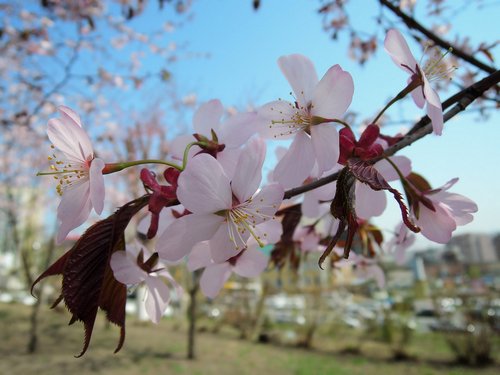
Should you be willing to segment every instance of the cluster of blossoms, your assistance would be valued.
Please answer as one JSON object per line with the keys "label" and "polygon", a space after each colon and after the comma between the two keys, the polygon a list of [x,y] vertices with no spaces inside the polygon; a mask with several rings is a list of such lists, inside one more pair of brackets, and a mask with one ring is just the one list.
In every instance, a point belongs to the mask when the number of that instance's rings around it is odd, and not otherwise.
{"label": "cluster of blossoms", "polygon": [[[140,178],[146,190],[146,195],[119,209],[114,215],[90,228],[70,251],[46,271],[40,278],[59,273],[63,275],[62,297],[76,320],[82,320],[91,330],[95,317],[81,311],[65,282],[83,253],[103,252],[99,288],[102,292],[95,306],[110,312],[110,320],[123,327],[121,316],[111,305],[115,297],[101,297],[111,284],[119,290],[126,290],[114,283],[130,286],[145,283],[147,287],[146,309],[152,321],[158,322],[170,299],[170,292],[165,281],[180,289],[165,267],[188,258],[188,270],[204,269],[200,282],[202,293],[214,299],[233,272],[243,277],[255,277],[265,270],[270,260],[277,266],[289,251],[319,252],[321,265],[329,256],[332,266],[354,265],[360,277],[374,279],[381,288],[384,283],[384,275],[377,263],[377,255],[383,247],[400,262],[404,261],[404,251],[416,238],[410,231],[419,232],[432,241],[446,243],[456,227],[470,222],[477,209],[475,203],[460,195],[447,192],[456,180],[434,190],[425,179],[412,171],[408,157],[386,154],[386,149],[405,136],[389,137],[381,134],[376,121],[388,107],[357,137],[343,117],[352,101],[354,86],[352,76],[335,64],[319,80],[312,61],[298,54],[279,58],[278,65],[294,91],[294,102],[279,100],[264,105],[253,112],[235,114],[223,120],[224,109],[219,100],[212,100],[200,106],[193,119],[194,135],[174,140],[170,160],[149,160],[107,163],[96,157],[78,116],[70,108],[60,107],[60,117],[49,121],[48,134],[54,148],[65,156],[51,155],[52,171],[43,174],[53,175],[59,183],[56,191],[63,196],[57,212],[60,225],[56,241],[62,242],[70,232],[87,220],[92,209],[100,215],[104,206],[104,175],[141,164],[155,163],[167,166],[162,178],[147,168],[141,169]],[[410,92],[419,108],[425,104],[435,134],[442,134],[443,117],[439,98],[428,82],[440,61],[433,63],[430,70],[416,63],[399,31],[389,30],[384,46],[396,64],[411,75],[406,88],[397,96],[398,100]],[[383,213],[387,205],[386,190],[393,194],[401,208],[403,222],[398,226],[395,236],[384,247],[381,231],[370,223],[370,219]],[[130,219],[147,205],[150,214],[139,226],[149,239],[157,237],[153,251],[136,245],[126,246],[122,236]],[[262,171],[266,158],[266,138],[291,138],[291,143],[262,187]],[[401,194],[387,182],[401,181],[407,200],[406,205]],[[271,244],[271,258],[261,249]],[[97,245],[95,237],[106,242],[106,246]],[[343,250],[336,247],[341,239],[345,245]]]}

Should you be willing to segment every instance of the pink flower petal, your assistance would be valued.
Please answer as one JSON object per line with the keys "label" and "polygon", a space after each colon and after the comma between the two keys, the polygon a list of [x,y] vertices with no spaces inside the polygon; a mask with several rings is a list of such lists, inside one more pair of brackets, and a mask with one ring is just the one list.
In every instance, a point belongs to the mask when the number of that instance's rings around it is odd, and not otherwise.
{"label": "pink flower petal", "polygon": [[236,263],[233,268],[233,271],[240,276],[249,278],[256,277],[260,274],[266,269],[269,259],[269,257],[255,247],[250,247],[243,252],[241,256],[237,259]]}
{"label": "pink flower petal", "polygon": [[211,254],[209,245],[208,241],[204,241],[195,245],[189,255],[187,265],[188,270],[191,272],[201,268],[204,268],[214,263],[211,258]]}
{"label": "pink flower petal", "polygon": [[256,225],[260,224],[265,221],[271,219],[279,208],[282,202],[284,194],[284,189],[280,184],[274,183],[263,187],[252,199],[250,203],[246,206],[249,211],[253,211],[255,214],[254,220]]}
{"label": "pink flower petal", "polygon": [[57,217],[61,224],[57,236],[56,243],[59,244],[64,240],[70,231],[78,227],[86,221],[92,208],[91,202],[89,198],[90,194],[90,189],[88,181],[86,181],[66,190],[63,195],[57,210]]}
{"label": "pink flower petal", "polygon": [[217,133],[219,132],[220,124],[220,120],[223,114],[224,110],[222,103],[219,100],[215,99],[207,102],[201,105],[198,110],[194,113],[193,120],[193,125],[195,132],[211,138],[211,128]]}
{"label": "pink flower petal", "polygon": [[[422,86],[420,86],[411,91],[411,95],[414,102],[419,108],[423,108],[426,102],[425,99]],[[408,79],[408,83],[411,82],[412,78],[411,77]]]}
{"label": "pink flower petal", "polygon": [[236,168],[242,149],[240,148],[234,149],[226,148],[217,154],[217,160],[220,164],[229,180],[232,180],[236,170]]}
{"label": "pink flower petal", "polygon": [[457,225],[465,225],[469,223],[474,219],[472,213],[478,212],[478,207],[476,203],[468,198],[463,196],[459,194],[449,193],[445,191],[442,191],[430,196],[433,200],[437,200],[443,203],[451,212],[451,214],[455,221]]}
{"label": "pink flower petal", "polygon": [[212,299],[216,297],[222,288],[224,284],[229,278],[231,274],[231,267],[229,263],[226,262],[221,264],[215,264],[207,267],[204,271],[201,277],[200,281],[200,285],[202,293],[206,296]]}
{"label": "pink flower petal", "polygon": [[239,113],[230,117],[222,124],[219,137],[219,143],[224,143],[229,148],[234,148],[239,147],[245,143],[253,135],[259,131],[259,125],[262,121],[259,117],[256,112],[249,112],[247,113]]}
{"label": "pink flower petal", "polygon": [[333,168],[336,164],[338,160],[340,152],[339,145],[339,136],[334,124],[321,124],[311,127],[311,138],[318,166],[318,173],[320,176],[324,172]]}
{"label": "pink flower petal", "polygon": [[451,239],[452,233],[456,228],[456,224],[454,220],[447,210],[440,205],[442,204],[434,203],[435,212],[422,205],[419,205],[419,218],[415,220],[416,225],[421,228],[421,233],[427,238],[432,241],[443,244],[447,243]]}
{"label": "pink flower petal", "polygon": [[301,131],[296,134],[296,135],[289,149],[282,159],[278,163],[273,173],[274,180],[282,184],[284,188],[290,188],[300,186],[309,175],[315,163],[315,155],[312,142],[309,136],[305,132]]}
{"label": "pink flower petal", "polygon": [[279,241],[281,237],[283,231],[283,227],[279,221],[275,219],[271,219],[260,224],[256,226],[254,230],[255,234],[259,237],[262,242],[268,244],[273,244]]}
{"label": "pink flower petal", "polygon": [[293,117],[298,111],[296,107],[290,102],[282,100],[278,100],[266,104],[258,109],[258,115],[261,119],[261,126],[259,127],[261,136],[265,138],[270,138],[285,139],[289,138],[294,134],[289,132],[288,124],[294,122]]}
{"label": "pink flower petal", "polygon": [[110,261],[110,265],[114,276],[116,280],[123,284],[128,285],[135,285],[145,280],[145,278],[149,276],[137,265],[136,259],[130,254],[125,251],[117,251],[112,254]]}
{"label": "pink flower petal", "polygon": [[48,124],[47,133],[50,140],[56,148],[62,151],[71,161],[78,162],[84,162],[93,158],[93,150],[87,134],[80,126],[73,122],[63,122],[61,119],[55,118],[49,120]]}
{"label": "pink flower petal", "polygon": [[70,122],[82,127],[80,116],[74,111],[70,108],[65,106],[60,106],[59,105],[58,110],[60,112],[62,121],[65,123]]}
{"label": "pink flower petal", "polygon": [[104,161],[98,158],[97,158],[92,161],[89,171],[90,198],[95,211],[99,216],[101,214],[104,206],[105,192],[104,180],[103,176],[102,171],[105,165]]}
{"label": "pink flower petal", "polygon": [[296,99],[300,106],[307,107],[308,103],[311,101],[315,87],[318,82],[318,78],[313,63],[305,56],[298,54],[291,54],[293,55],[283,56],[278,59],[278,64],[282,72],[285,76],[292,88]]}
{"label": "pink flower petal", "polygon": [[[236,255],[245,248],[250,234],[248,230],[242,233],[239,233],[237,227],[232,223],[223,222],[220,226],[209,242],[211,254],[211,257],[215,263],[222,263]],[[234,238],[235,243],[230,239],[230,235]]]}
{"label": "pink flower petal", "polygon": [[339,65],[335,65],[328,70],[315,88],[312,100],[313,106],[311,111],[313,115],[319,116],[329,119],[340,119],[346,111],[351,103],[354,91],[354,84],[351,75],[347,72],[343,71]]}
{"label": "pink flower petal", "polygon": [[[383,176],[386,181],[392,181],[399,180],[399,175],[391,164],[386,160],[381,160],[374,165],[378,172]],[[390,159],[396,166],[404,177],[411,173],[411,160],[404,156],[400,156],[399,155],[390,157]]]}
{"label": "pink flower petal", "polygon": [[357,216],[364,219],[368,219],[375,216],[380,216],[384,211],[386,207],[387,203],[387,199],[384,191],[376,191],[372,189],[366,184],[360,182],[356,182],[355,191],[355,208]]}
{"label": "pink flower petal", "polygon": [[394,29],[390,29],[387,33],[384,43],[385,50],[388,52],[394,63],[402,69],[411,74],[416,73],[416,69],[417,63],[410,50],[407,43],[401,33]]}
{"label": "pink flower petal", "polygon": [[188,255],[196,243],[210,239],[214,235],[225,218],[211,214],[204,214],[200,215],[194,214],[190,214],[182,217],[174,221],[157,240],[156,249],[159,254],[160,258],[170,262],[175,262]]}
{"label": "pink flower petal", "polygon": [[434,134],[441,135],[444,124],[442,109],[441,103],[439,97],[435,91],[431,88],[429,84],[425,85],[424,83],[424,92],[427,102],[427,106],[426,108],[427,114],[431,120]]}
{"label": "pink flower petal", "polygon": [[242,203],[249,199],[256,191],[260,184],[262,177],[262,168],[266,153],[266,146],[263,140],[258,138],[254,138],[244,147],[240,155],[236,169],[231,184],[232,192],[238,199],[240,203]]}
{"label": "pink flower petal", "polygon": [[232,203],[232,194],[229,179],[225,174],[220,164],[211,156],[207,154],[201,154],[188,161],[186,169],[179,175],[177,194],[179,201],[190,211],[198,214],[211,213],[230,208]]}
{"label": "pink flower petal", "polygon": [[167,285],[159,277],[147,277],[145,281],[148,289],[148,293],[145,302],[145,307],[146,311],[152,322],[158,324],[165,310],[169,303],[170,299],[170,291]]}

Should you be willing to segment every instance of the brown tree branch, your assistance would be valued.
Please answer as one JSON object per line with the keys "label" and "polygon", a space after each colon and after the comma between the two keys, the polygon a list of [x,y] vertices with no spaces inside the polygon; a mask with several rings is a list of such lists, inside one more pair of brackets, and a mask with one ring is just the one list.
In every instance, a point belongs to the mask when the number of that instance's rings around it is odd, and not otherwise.
{"label": "brown tree branch", "polygon": [[[500,70],[497,71],[447,99],[442,106],[444,110],[455,104],[456,105],[444,114],[444,122],[448,121],[466,108],[486,91],[496,85],[500,82]],[[386,149],[383,156],[370,160],[374,163],[385,157],[393,155],[398,151],[408,146],[432,132],[432,123],[428,116],[423,116],[412,128],[406,136],[390,147]],[[284,199],[288,199],[332,182],[338,180],[339,172],[337,172],[305,185],[287,190],[284,195]]]}
{"label": "brown tree branch", "polygon": [[448,50],[451,48],[451,53],[465,61],[490,74],[495,73],[496,68],[488,65],[478,60],[471,55],[467,53],[441,38],[418,22],[413,18],[405,13],[398,7],[394,5],[388,0],[379,0],[380,4],[390,10],[397,16],[411,29],[417,30],[431,40],[437,45]]}

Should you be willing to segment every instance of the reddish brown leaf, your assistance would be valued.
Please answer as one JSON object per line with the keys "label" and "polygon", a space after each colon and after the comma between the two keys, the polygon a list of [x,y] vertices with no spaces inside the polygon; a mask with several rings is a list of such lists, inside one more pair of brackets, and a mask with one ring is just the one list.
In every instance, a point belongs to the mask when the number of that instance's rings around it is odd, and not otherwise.
{"label": "reddish brown leaf", "polygon": [[137,212],[148,204],[149,194],[126,204],[109,217],[91,226],[81,237],[74,246],[37,279],[35,283],[48,276],[62,274],[62,297],[68,310],[73,314],[69,324],[73,324],[77,320],[83,322],[85,331],[84,346],[79,356],[85,353],[89,345],[97,312],[99,307],[106,312],[106,318],[111,322],[119,326],[121,331],[119,342],[115,352],[121,349],[125,336],[125,312],[126,286],[116,281],[109,265],[109,261],[113,251],[125,249],[123,234],[130,220]]}
{"label": "reddish brown leaf", "polygon": [[392,193],[400,208],[403,221],[408,228],[414,232],[419,232],[420,230],[411,220],[408,213],[408,210],[399,191],[391,187],[384,178],[377,170],[375,167],[367,162],[359,159],[349,159],[347,164],[349,169],[356,178],[358,180],[363,183],[367,184],[374,190],[386,190]]}
{"label": "reddish brown leaf", "polygon": [[342,235],[347,226],[347,235],[344,247],[344,258],[348,258],[350,250],[352,246],[353,240],[359,225],[358,224],[354,204],[354,186],[355,180],[354,176],[346,166],[340,173],[337,182],[337,187],[335,196],[331,204],[330,209],[332,216],[339,220],[339,225],[337,231],[318,261],[319,267],[321,268],[324,261],[330,254]]}

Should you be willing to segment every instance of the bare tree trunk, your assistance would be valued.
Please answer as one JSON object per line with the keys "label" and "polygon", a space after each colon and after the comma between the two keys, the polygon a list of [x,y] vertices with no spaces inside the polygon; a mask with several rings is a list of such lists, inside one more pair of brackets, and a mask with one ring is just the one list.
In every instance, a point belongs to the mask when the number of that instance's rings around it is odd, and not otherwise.
{"label": "bare tree trunk", "polygon": [[[30,319],[29,341],[27,347],[27,352],[31,354],[36,352],[38,344],[38,321],[40,308],[43,297],[44,285],[43,281],[42,281],[38,290],[38,297],[35,303],[32,308]],[[45,261],[43,265],[43,270],[48,268],[53,257],[55,249],[55,240],[53,237],[49,242],[47,246],[47,251]]]}
{"label": "bare tree trunk", "polygon": [[260,336],[265,316],[264,312],[265,308],[265,302],[267,297],[269,293],[270,288],[269,284],[266,280],[262,280],[262,288],[261,293],[257,302],[254,319],[254,325],[252,330],[251,339],[254,341],[258,341]]}
{"label": "bare tree trunk", "polygon": [[192,275],[192,284],[189,290],[189,301],[188,312],[187,312],[189,324],[188,332],[188,336],[187,359],[195,359],[196,355],[195,345],[196,327],[197,310],[196,301],[196,297],[199,287],[200,271],[195,271]]}

